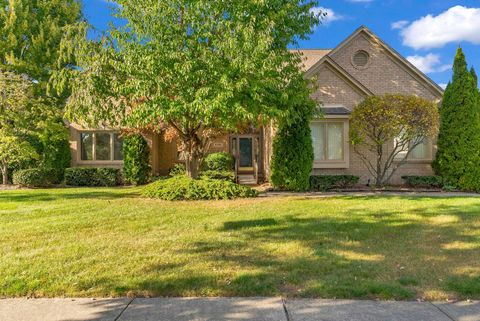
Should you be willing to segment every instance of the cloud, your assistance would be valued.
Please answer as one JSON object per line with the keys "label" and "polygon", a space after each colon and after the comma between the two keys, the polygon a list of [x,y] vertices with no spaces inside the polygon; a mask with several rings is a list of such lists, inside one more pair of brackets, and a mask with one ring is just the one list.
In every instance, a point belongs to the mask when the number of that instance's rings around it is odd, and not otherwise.
{"label": "cloud", "polygon": [[325,14],[326,12],[326,16],[323,16],[321,22],[323,25],[327,25],[334,21],[340,20],[344,18],[344,17],[335,13],[333,9],[322,7],[315,7],[311,9],[311,12],[318,14],[322,13]]}
{"label": "cloud", "polygon": [[409,24],[409,21],[403,20],[399,20],[401,21],[393,22],[391,25],[391,29],[402,29],[407,25]]}
{"label": "cloud", "polygon": [[420,70],[425,73],[443,72],[450,69],[452,65],[445,64],[441,64],[440,55],[430,53],[425,56],[416,55],[412,56],[408,56],[407,59],[410,62]]}
{"label": "cloud", "polygon": [[475,44],[480,44],[480,8],[469,8],[459,5],[453,7],[442,13],[436,16],[430,15],[425,16],[415,21],[408,25],[404,25],[401,29],[401,35],[403,38],[403,44],[416,49],[421,49],[440,48],[449,43],[457,43],[462,41],[466,41]]}

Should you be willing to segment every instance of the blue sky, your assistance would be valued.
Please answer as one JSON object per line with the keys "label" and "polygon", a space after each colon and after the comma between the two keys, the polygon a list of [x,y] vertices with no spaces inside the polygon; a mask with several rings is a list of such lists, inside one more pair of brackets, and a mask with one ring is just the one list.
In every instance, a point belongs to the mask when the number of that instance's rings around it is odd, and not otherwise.
{"label": "blue sky", "polygon": [[[480,0],[474,0],[327,0],[319,0],[319,7],[328,13],[327,17],[322,25],[316,28],[310,40],[301,42],[300,48],[333,48],[361,25],[365,25],[413,63],[439,84],[445,84],[451,79],[451,65],[457,48],[460,44],[465,52],[469,64],[474,66],[480,75]],[[84,11],[87,18],[94,28],[100,31],[105,30],[112,19],[108,3],[104,0],[84,0]]]}

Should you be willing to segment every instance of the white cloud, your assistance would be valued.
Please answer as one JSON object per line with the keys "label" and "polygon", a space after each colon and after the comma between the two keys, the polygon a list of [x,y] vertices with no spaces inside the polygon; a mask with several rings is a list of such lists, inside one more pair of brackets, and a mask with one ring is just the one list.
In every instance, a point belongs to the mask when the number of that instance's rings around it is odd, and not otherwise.
{"label": "white cloud", "polygon": [[420,70],[425,73],[443,72],[451,68],[451,65],[445,64],[441,64],[440,55],[430,53],[425,56],[416,55],[407,57],[407,60],[417,67]]}
{"label": "white cloud", "polygon": [[325,14],[326,12],[326,16],[325,16],[321,19],[321,23],[324,25],[328,25],[330,23],[334,21],[343,19],[344,17],[334,12],[333,9],[322,7],[316,7],[311,9],[311,13],[312,12],[316,14],[321,14],[319,13]]}
{"label": "white cloud", "polygon": [[419,19],[404,27],[401,32],[403,39],[403,44],[416,49],[440,48],[449,43],[457,43],[463,41],[467,41],[476,44],[480,44],[480,8],[469,8],[458,5],[436,16],[428,15]]}
{"label": "white cloud", "polygon": [[409,21],[403,20],[399,20],[401,21],[393,22],[391,25],[391,29],[402,29],[407,25],[409,24]]}
{"label": "white cloud", "polygon": [[438,85],[443,89],[445,90],[448,84],[446,83],[439,83]]}

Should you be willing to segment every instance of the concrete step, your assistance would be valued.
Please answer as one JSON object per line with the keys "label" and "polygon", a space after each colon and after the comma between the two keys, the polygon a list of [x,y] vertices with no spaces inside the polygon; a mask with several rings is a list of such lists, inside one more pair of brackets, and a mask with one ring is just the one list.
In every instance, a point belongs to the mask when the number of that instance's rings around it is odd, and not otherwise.
{"label": "concrete step", "polygon": [[254,176],[255,175],[251,175],[245,174],[246,175],[241,174],[239,175],[238,176],[238,183],[241,185],[257,185],[257,181]]}

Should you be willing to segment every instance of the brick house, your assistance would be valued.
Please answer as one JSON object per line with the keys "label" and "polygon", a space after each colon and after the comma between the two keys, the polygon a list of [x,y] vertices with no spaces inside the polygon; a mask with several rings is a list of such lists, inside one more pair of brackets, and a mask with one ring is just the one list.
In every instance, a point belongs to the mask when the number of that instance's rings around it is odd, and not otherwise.
{"label": "brick house", "polygon": [[[443,91],[440,87],[367,28],[362,26],[332,50],[300,50],[304,57],[303,67],[306,77],[316,77],[319,86],[313,97],[323,109],[324,118],[312,120],[311,125],[315,156],[313,167],[313,174],[350,174],[360,176],[362,184],[372,177],[349,143],[349,117],[353,108],[367,96],[394,93],[414,95],[438,102],[442,99]],[[236,171],[241,183],[249,183],[268,180],[272,150],[272,140],[275,130],[271,125],[261,128],[252,128],[241,133],[232,134],[212,141],[209,152],[225,152],[232,153],[236,160]],[[72,166],[122,167],[122,140],[118,131],[103,129],[88,130],[71,124],[70,133],[72,156]],[[181,156],[178,152],[176,141],[166,142],[161,134],[149,134],[146,138],[151,148],[151,164],[154,174],[165,175],[175,163],[181,162]],[[391,182],[395,184],[401,183],[401,175],[432,175],[431,162],[435,154],[435,144],[431,141],[426,141],[412,152],[407,163],[397,171]]]}

